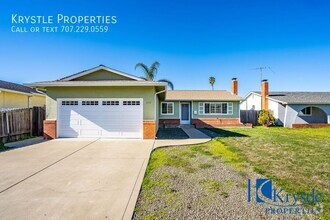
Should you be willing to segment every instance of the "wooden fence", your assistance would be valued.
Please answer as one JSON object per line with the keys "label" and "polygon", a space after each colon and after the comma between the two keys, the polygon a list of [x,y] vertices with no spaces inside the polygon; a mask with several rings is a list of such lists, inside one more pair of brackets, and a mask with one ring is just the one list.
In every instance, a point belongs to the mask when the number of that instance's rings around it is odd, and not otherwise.
{"label": "wooden fence", "polygon": [[31,108],[19,109],[14,110],[4,111],[0,112],[0,142],[5,143],[9,141],[16,140],[29,136],[41,136],[43,133],[43,122],[45,118],[45,109],[41,107],[35,107]]}
{"label": "wooden fence", "polygon": [[241,110],[240,113],[240,118],[242,123],[250,123],[254,126],[258,124],[258,117],[259,111],[255,110]]}

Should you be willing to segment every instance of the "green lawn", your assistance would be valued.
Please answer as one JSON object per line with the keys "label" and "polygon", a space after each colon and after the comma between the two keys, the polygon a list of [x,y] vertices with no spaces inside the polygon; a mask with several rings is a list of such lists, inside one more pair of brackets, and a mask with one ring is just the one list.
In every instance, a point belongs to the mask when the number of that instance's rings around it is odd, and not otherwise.
{"label": "green lawn", "polygon": [[323,203],[324,207],[324,213],[327,219],[330,219],[330,128],[317,128],[293,129],[278,127],[271,128],[257,127],[252,129],[209,129],[224,136],[224,138],[217,138],[221,142],[231,151],[237,153],[240,159],[249,163],[253,167],[255,171],[272,179],[279,186],[291,193],[304,193],[309,192],[313,186],[317,191],[324,193],[326,196]]}
{"label": "green lawn", "polygon": [[[135,219],[156,219],[163,216],[175,219],[184,217],[179,214],[183,212],[193,215],[197,213],[206,216],[210,215],[212,211],[202,212],[207,209],[212,210],[216,213],[225,214],[226,210],[232,208],[229,203],[240,204],[240,209],[249,208],[245,207],[246,201],[246,180],[254,175],[250,167],[256,172],[273,180],[277,186],[281,187],[288,193],[308,193],[313,187],[318,191],[326,195],[323,201],[324,211],[323,217],[330,220],[330,128],[308,129],[292,129],[277,127],[269,128],[257,127],[250,129],[243,128],[231,129],[210,129],[222,136],[204,144],[188,146],[182,146],[157,149],[152,153],[143,182],[141,192],[135,210]],[[233,185],[233,178],[237,184]],[[227,205],[226,209],[220,208]],[[188,201],[188,208],[185,206]]]}

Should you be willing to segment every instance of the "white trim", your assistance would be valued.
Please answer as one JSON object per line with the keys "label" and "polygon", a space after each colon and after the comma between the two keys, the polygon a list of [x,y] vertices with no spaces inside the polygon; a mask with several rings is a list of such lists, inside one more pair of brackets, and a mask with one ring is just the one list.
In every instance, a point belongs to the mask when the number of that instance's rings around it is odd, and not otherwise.
{"label": "white trim", "polygon": [[[203,110],[202,114],[199,115],[233,115],[234,111],[234,107],[232,102],[199,102],[204,104],[202,104],[203,106]],[[211,104],[227,104],[227,113],[223,114],[225,113],[205,113],[205,105],[206,103]],[[231,109],[231,113],[229,113],[230,111],[229,112],[229,107],[233,108]]]}
{"label": "white trim", "polygon": [[[312,106],[308,106],[302,109],[298,112],[298,116],[304,116],[302,117],[306,116],[308,117],[312,116]],[[310,114],[300,114],[301,111],[307,108],[310,108]]]}
{"label": "white trim", "polygon": [[126,77],[132,79],[140,81],[143,81],[143,79],[138,77],[133,76],[123,72],[116,70],[110,68],[105,66],[99,65],[101,66],[95,67],[86,71],[84,71],[78,74],[72,75],[74,76],[65,77],[64,76],[63,81],[70,81],[70,80],[78,78],[89,74],[95,72],[99,70],[106,70],[106,71],[114,73],[118,75]]}
{"label": "white trim", "polygon": [[167,83],[165,82],[145,81],[124,81],[126,82],[121,81],[117,81],[113,80],[115,81],[68,81],[40,82],[23,84],[30,87],[63,87],[70,86],[68,87],[81,86],[91,86],[89,87],[98,86],[163,86],[167,87]]}
{"label": "white trim", "polygon": [[245,101],[242,99],[220,99],[222,98],[217,99],[213,99],[197,98],[193,98],[189,99],[185,98],[174,98],[176,99],[170,98],[172,99],[165,99],[165,101],[183,101],[181,100],[188,101],[200,101],[215,102],[219,101],[224,102],[228,101],[229,102],[236,102]]}
{"label": "white trim", "polygon": [[[160,111],[161,115],[174,115],[174,102],[168,102],[164,101],[160,103]],[[173,108],[172,109],[172,113],[165,113],[167,114],[162,113],[162,105],[163,103],[172,104]]]}
{"label": "white trim", "polygon": [[31,94],[34,96],[38,96],[45,97],[47,95],[43,94],[37,93],[32,92]]}
{"label": "white trim", "polygon": [[[190,104],[191,106],[190,102],[183,101],[182,103],[180,100],[179,105],[179,112],[180,124],[190,124],[191,120],[190,117],[191,119],[191,113]],[[187,104],[189,105],[188,109],[189,111],[188,120],[182,120],[181,117],[182,117],[181,110],[181,105],[183,104]]]}
{"label": "white trim", "polygon": [[194,119],[194,108],[193,110],[194,104],[192,100],[191,107],[191,118]]}
{"label": "white trim", "polygon": [[[61,105],[61,102],[64,101],[70,100],[71,101],[78,101],[78,106],[79,105],[81,105],[79,102],[79,101],[90,100],[96,99],[96,100],[101,102],[104,101],[140,101],[140,105],[142,109],[142,121],[141,126],[140,128],[142,132],[140,137],[139,138],[139,139],[143,139],[144,128],[143,128],[144,114],[144,99],[142,98],[57,98],[56,101],[57,106],[56,119],[56,138],[60,137],[59,136],[59,121],[60,123],[59,117],[60,113],[59,109]],[[102,106],[102,102],[101,104],[100,102],[98,106]],[[48,120],[54,120],[52,119],[45,119]]]}

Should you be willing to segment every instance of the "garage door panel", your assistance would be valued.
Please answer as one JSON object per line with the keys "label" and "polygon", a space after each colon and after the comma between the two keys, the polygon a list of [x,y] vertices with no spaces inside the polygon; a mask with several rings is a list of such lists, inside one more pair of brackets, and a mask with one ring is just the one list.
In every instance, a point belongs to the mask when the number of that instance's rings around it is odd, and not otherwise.
{"label": "garage door panel", "polygon": [[123,105],[124,100],[131,101],[133,99],[121,99],[118,105],[102,105],[103,101],[118,101],[113,99],[94,99],[90,101],[98,101],[99,105],[82,105],[83,99],[69,99],[72,101],[78,101],[78,105],[61,105],[61,102],[57,102],[59,106],[58,111],[58,131],[59,137],[98,137],[121,138],[142,138],[143,128],[143,99],[138,99],[140,105]]}

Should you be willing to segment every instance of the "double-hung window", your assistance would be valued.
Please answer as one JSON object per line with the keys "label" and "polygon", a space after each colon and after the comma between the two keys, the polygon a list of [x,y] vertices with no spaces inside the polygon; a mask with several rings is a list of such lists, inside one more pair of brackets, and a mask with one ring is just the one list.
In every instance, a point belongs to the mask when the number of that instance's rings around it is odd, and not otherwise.
{"label": "double-hung window", "polygon": [[229,102],[230,103],[224,102],[200,102],[199,105],[199,113],[202,114],[207,115],[228,114],[233,114],[233,103]]}
{"label": "double-hung window", "polygon": [[172,102],[162,102],[161,105],[161,114],[164,115],[173,115],[174,113],[174,103]]}

